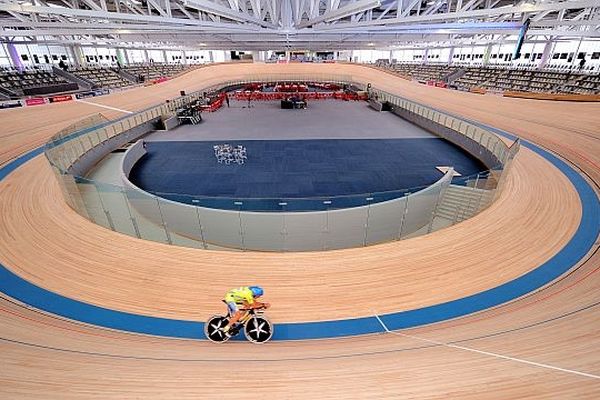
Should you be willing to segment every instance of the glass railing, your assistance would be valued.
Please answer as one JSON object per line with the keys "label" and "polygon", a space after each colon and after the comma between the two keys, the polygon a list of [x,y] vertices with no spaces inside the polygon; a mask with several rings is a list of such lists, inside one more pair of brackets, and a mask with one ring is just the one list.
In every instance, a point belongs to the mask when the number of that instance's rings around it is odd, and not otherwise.
{"label": "glass railing", "polygon": [[58,179],[65,198],[71,207],[87,219],[109,229],[143,239],[196,248],[216,249],[282,251],[328,250],[364,246],[425,234],[468,218],[488,206],[501,186],[503,172],[518,150],[518,141],[510,148],[493,133],[461,119],[375,88],[371,89],[371,95],[392,105],[395,112],[420,124],[431,124],[427,128],[454,142],[485,162],[489,170],[469,177],[454,177],[451,169],[438,181],[428,186],[401,189],[392,191],[341,196],[302,198],[237,198],[194,196],[178,193],[148,193],[134,186],[127,178],[131,166],[146,152],[140,141],[128,150],[123,161],[123,178],[111,183],[92,180],[76,172],[90,153],[105,155],[114,149],[114,143],[145,123],[167,119],[175,116],[176,111],[205,93],[255,82],[326,82],[366,87],[361,83],[354,82],[350,76],[273,74],[268,76],[247,76],[242,79],[217,83],[190,94],[111,121],[99,115],[81,121],[55,135],[46,145],[45,153]]}

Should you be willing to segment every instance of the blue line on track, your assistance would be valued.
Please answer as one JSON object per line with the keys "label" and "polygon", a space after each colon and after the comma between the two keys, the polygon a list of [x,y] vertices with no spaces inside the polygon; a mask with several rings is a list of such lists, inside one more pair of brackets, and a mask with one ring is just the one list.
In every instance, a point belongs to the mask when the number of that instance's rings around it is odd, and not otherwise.
{"label": "blue line on track", "polygon": [[[582,215],[578,229],[569,242],[552,258],[537,268],[516,279],[494,288],[461,299],[418,309],[379,316],[390,330],[401,329],[438,322],[462,316],[502,304],[522,296],[551,282],[566,272],[589,252],[600,232],[600,203],[594,191],[583,177],[562,160],[530,142],[522,141],[522,145],[537,153],[558,168],[571,182],[579,195],[582,207]],[[200,322],[169,319],[133,314],[104,308],[71,299],[39,287],[18,276],[0,264],[0,290],[7,295],[31,306],[63,317],[112,329],[168,337],[204,339],[204,323]],[[284,323],[276,325],[273,340],[321,339],[384,332],[376,317],[366,317],[353,319],[298,323]],[[0,181],[17,168],[43,152],[42,146],[19,157],[0,168]],[[479,124],[511,139],[516,137],[498,129]]]}

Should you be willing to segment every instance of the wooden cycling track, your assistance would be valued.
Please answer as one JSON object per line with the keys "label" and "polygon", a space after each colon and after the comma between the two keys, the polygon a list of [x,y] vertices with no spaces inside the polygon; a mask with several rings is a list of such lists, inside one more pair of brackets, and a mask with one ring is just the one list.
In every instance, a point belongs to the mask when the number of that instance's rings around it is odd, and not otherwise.
{"label": "wooden cycling track", "polygon": [[[197,341],[151,337],[98,328],[30,309],[6,297],[0,303],[0,398],[14,399],[53,398],[230,398],[257,391],[273,398],[313,397],[318,398],[597,398],[600,394],[600,295],[598,241],[591,252],[565,276],[532,294],[502,306],[464,318],[400,332],[339,339],[292,342],[273,342],[261,347],[238,342],[220,346]],[[87,221],[66,206],[43,155],[24,164],[0,183],[0,263],[34,284],[72,298],[113,309],[147,315],[202,321],[222,308],[218,301],[227,288],[248,283],[262,283],[273,306],[269,314],[274,323],[348,318],[413,309],[471,295],[523,275],[555,255],[575,233],[582,212],[578,197],[568,180],[552,165],[528,149],[520,150],[499,200],[475,218],[423,237],[365,248],[315,253],[239,253],[186,249],[139,240],[106,230]],[[597,190],[600,179],[600,105],[513,99],[457,92],[417,85],[367,67],[345,64],[302,65],[228,64],[202,68],[165,83],[88,100],[114,109],[79,102],[1,111],[0,164],[43,144],[52,134],[73,121],[98,112],[113,117],[144,108],[188,90],[250,74],[311,72],[343,74],[431,106],[503,129],[555,152],[581,171]]]}

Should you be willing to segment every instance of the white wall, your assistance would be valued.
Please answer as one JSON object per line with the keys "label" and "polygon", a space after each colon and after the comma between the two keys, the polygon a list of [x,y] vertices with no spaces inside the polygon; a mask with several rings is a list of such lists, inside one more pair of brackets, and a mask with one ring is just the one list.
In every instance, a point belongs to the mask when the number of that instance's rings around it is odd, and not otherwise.
{"label": "white wall", "polygon": [[[515,44],[471,46],[457,47],[451,59],[453,63],[464,65],[482,65],[485,61],[485,54],[488,48],[490,53],[488,64],[507,66],[535,66],[539,64],[546,42],[532,43],[525,40],[521,50],[521,58],[516,60],[506,59],[507,55],[511,57],[514,51]],[[395,59],[399,62],[424,63],[446,63],[451,52],[450,48],[436,49],[408,49],[394,48],[385,49],[351,50],[340,52],[340,58],[365,63],[372,63],[379,59]],[[146,63],[150,58],[157,62],[196,64],[211,62],[222,62],[228,59],[229,52],[221,50],[185,50],[185,57],[180,50],[147,50],[148,57],[142,49],[126,49],[127,55],[130,63]],[[587,39],[583,41],[575,40],[555,42],[547,63],[549,65],[579,65],[578,53],[585,53],[586,66],[596,66],[600,68],[600,40]],[[16,48],[24,66],[40,66],[58,64],[61,59],[70,64],[74,63],[70,49],[65,46],[45,45],[30,45],[18,44]],[[87,56],[87,62],[92,65],[113,66],[116,62],[116,49],[98,46],[96,47],[82,47],[83,55]],[[11,61],[5,45],[0,47],[0,65],[10,65]],[[591,59],[594,52],[596,58]]]}
{"label": "white wall", "polygon": [[362,63],[373,63],[377,61],[375,60],[382,59],[389,59],[389,50],[378,50],[372,49],[374,50],[355,50],[351,52],[352,61],[356,61]]}
{"label": "white wall", "polygon": [[[225,60],[225,52],[220,50],[185,50],[185,56],[181,50],[163,50],[123,49],[130,63],[146,63],[151,59],[157,63],[179,63],[196,64],[207,63],[211,61],[210,53],[211,51],[215,62],[221,62]],[[70,49],[66,46],[28,45],[18,44],[16,48],[24,66],[48,66],[59,63],[61,59],[70,64],[74,64],[73,55]],[[81,46],[85,62],[89,65],[112,66],[116,64],[117,50],[114,48]],[[11,66],[11,62],[6,45],[2,44],[0,48],[0,65]]]}
{"label": "white wall", "polygon": [[213,60],[213,62],[222,62],[226,61],[226,59],[230,57],[230,55],[229,51],[216,50],[212,50]]}
{"label": "white wall", "polygon": [[167,61],[164,57],[164,52],[161,50],[147,50],[149,61],[152,60],[152,62],[159,63],[163,63]]}
{"label": "white wall", "polygon": [[[421,49],[399,49],[395,50],[392,50],[392,59],[396,59],[398,62],[417,63],[423,63],[425,55],[425,50]],[[435,50],[431,50],[432,52]]]}
{"label": "white wall", "polygon": [[578,66],[580,61],[578,57],[578,53],[585,53],[586,66],[591,65],[600,66],[600,40],[593,41],[591,40],[580,41],[576,40],[565,42],[560,42],[555,44],[553,50],[553,54],[548,61],[548,64],[559,65],[574,65]]}
{"label": "white wall", "polygon": [[125,51],[129,60],[130,63],[135,64],[141,63],[145,63],[147,62],[144,50],[134,49],[126,49]]}
{"label": "white wall", "polygon": [[185,53],[186,53],[187,61],[188,64],[201,64],[210,62],[210,58],[209,51],[207,50],[186,50]]}
{"label": "white wall", "polygon": [[[546,43],[542,42],[533,43],[525,41],[522,46],[519,59],[511,60],[516,44],[493,44],[486,46],[468,46],[455,48],[451,62],[462,65],[484,65],[487,48],[490,52],[487,64],[501,66],[520,66],[537,67],[542,60],[542,56]],[[554,43],[547,65],[557,64],[562,65],[574,65],[578,66],[580,61],[575,53],[585,53],[586,66],[600,66],[600,40],[587,40],[580,42],[576,40]],[[418,50],[394,50],[394,57],[403,62],[416,61],[413,57]],[[450,49],[431,49],[427,55],[440,54],[439,61],[447,60]],[[436,62],[439,58],[429,58],[428,62]],[[596,58],[592,59],[592,53],[597,53]]]}
{"label": "white wall", "polygon": [[116,65],[116,49],[104,47],[82,47],[85,62],[89,65],[107,66],[111,66]]}
{"label": "white wall", "polygon": [[[72,63],[73,61],[70,53],[65,46],[52,46],[32,44],[33,45],[16,44],[16,48],[22,63],[25,66],[48,66],[59,63],[61,59],[68,63]],[[8,51],[3,47],[4,53],[8,57]],[[10,63],[10,57],[7,61]]]}

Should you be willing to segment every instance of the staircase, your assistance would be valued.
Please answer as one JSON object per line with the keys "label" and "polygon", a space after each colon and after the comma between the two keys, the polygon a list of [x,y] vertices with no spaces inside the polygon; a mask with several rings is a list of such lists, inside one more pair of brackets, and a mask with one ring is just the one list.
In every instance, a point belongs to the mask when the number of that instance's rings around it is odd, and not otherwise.
{"label": "staircase", "polygon": [[5,100],[12,99],[16,99],[20,97],[17,93],[13,92],[13,91],[6,88],[0,87],[0,99],[7,99]]}
{"label": "staircase", "polygon": [[449,84],[462,77],[462,76],[466,74],[466,70],[461,68],[460,68],[456,70],[452,72],[451,72],[443,77],[443,81]]}
{"label": "staircase", "polygon": [[492,201],[494,191],[465,186],[451,184],[446,191],[442,200],[437,207],[435,216],[456,223],[468,219],[475,215]]}
{"label": "staircase", "polygon": [[55,66],[53,66],[52,71],[54,74],[63,78],[69,82],[75,83],[82,89],[89,90],[96,85],[92,82],[86,79],[73,74]]}
{"label": "staircase", "polygon": [[112,68],[112,70],[124,79],[132,82],[133,83],[138,83],[140,82],[138,78],[136,76],[129,72],[124,70],[125,69],[120,69]]}

